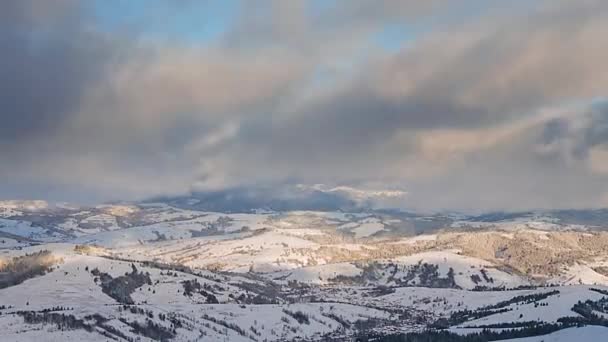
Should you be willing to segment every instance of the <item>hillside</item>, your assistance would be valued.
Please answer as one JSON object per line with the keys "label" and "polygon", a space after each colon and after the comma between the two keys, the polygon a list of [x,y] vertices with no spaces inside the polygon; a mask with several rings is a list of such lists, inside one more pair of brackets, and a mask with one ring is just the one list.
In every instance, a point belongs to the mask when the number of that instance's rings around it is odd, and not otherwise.
{"label": "hillside", "polygon": [[[356,336],[406,336],[434,328],[437,333],[465,335],[502,331],[501,339],[549,333],[557,341],[569,338],[573,326],[588,326],[580,330],[592,337],[608,325],[608,233],[597,226],[561,221],[553,217],[525,216],[487,218],[374,211],[340,212],[307,211],[222,213],[175,207],[166,203],[137,203],[88,207],[10,201],[2,203],[0,228],[0,323],[3,338],[17,341],[82,339],[86,340],[243,341],[339,340]],[[532,336],[520,341],[537,341]]]}

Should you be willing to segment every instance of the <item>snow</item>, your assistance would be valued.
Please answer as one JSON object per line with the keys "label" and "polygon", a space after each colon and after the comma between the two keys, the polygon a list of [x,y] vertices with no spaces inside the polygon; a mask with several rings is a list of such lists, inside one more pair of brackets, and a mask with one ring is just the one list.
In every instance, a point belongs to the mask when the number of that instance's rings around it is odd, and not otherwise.
{"label": "snow", "polygon": [[378,232],[384,230],[384,225],[378,222],[370,222],[368,223],[364,223],[353,229],[351,231],[355,233],[355,237],[358,238],[367,237],[373,235]]}
{"label": "snow", "polygon": [[291,235],[299,237],[314,236],[321,236],[326,235],[324,231],[313,229],[303,229],[293,228],[291,229],[280,229],[274,230],[277,232],[283,234]]}
{"label": "snow", "polygon": [[0,218],[8,218],[13,216],[17,216],[22,214],[22,212],[14,208],[8,207],[0,207]]}
{"label": "snow", "polygon": [[456,228],[464,228],[469,227],[481,229],[492,229],[508,231],[529,230],[550,231],[573,230],[581,230],[587,228],[581,225],[565,225],[557,222],[556,219],[539,217],[535,218],[520,217],[516,219],[496,222],[480,222],[465,220],[456,221],[451,224],[451,227]]}
{"label": "snow", "polygon": [[122,217],[130,215],[139,211],[138,207],[126,205],[103,205],[101,206],[97,206],[96,208],[101,210],[110,215],[115,216]]}
{"label": "snow", "polygon": [[437,236],[436,234],[433,234],[429,235],[419,235],[415,237],[407,239],[408,240],[402,241],[397,241],[391,243],[400,243],[415,244],[421,242],[435,241],[437,240]]}
{"label": "snow", "polygon": [[556,279],[560,284],[572,285],[583,284],[608,285],[608,277],[605,276],[596,272],[589,266],[578,263],[568,267],[562,275]]}
{"label": "snow", "polygon": [[573,341],[588,342],[604,341],[608,335],[608,328],[599,326],[584,326],[586,327],[571,328],[560,330],[550,334],[539,336],[515,339],[504,340],[504,341],[521,342],[569,342]]}
{"label": "snow", "polygon": [[44,231],[44,229],[39,227],[32,227],[31,222],[9,220],[5,219],[0,219],[0,231],[11,234],[19,236],[27,237],[31,237]]}
{"label": "snow", "polygon": [[49,203],[45,201],[39,200],[2,200],[0,203],[0,208],[8,209],[12,209],[20,211],[35,211],[45,209],[49,207]]}
{"label": "snow", "polygon": [[23,323],[23,318],[12,315],[0,315],[0,324],[1,338],[3,341],[24,342],[35,342],[44,341],[53,342],[76,341],[87,341],[96,342],[107,341],[107,338],[101,335],[87,332],[83,330],[61,330],[53,325],[28,325]]}
{"label": "snow", "polygon": [[18,247],[27,246],[27,244],[18,241],[14,239],[2,237],[0,237],[0,249],[9,249]]}
{"label": "snow", "polygon": [[78,221],[74,218],[68,218],[63,222],[57,225],[58,228],[68,231],[71,231],[80,230],[80,228],[78,224]]}
{"label": "snow", "polygon": [[330,281],[338,276],[355,277],[361,274],[362,270],[351,263],[334,263],[336,264],[331,264],[316,266],[304,267],[288,271],[284,271],[272,273],[272,278],[281,283],[286,283],[294,280],[303,283],[322,285],[330,283],[332,282]]}
{"label": "snow", "polygon": [[[579,301],[584,301],[588,299],[596,301],[600,299],[604,296],[593,291],[589,291],[587,286],[571,286],[555,288],[561,293],[551,296],[546,299],[539,301],[539,303],[547,303],[547,306],[537,306],[533,303],[525,304],[513,304],[508,306],[514,310],[482,318],[465,323],[463,326],[468,326],[485,325],[503,322],[532,321],[556,322],[559,318],[567,316],[577,316],[570,309]],[[534,293],[550,292],[553,289],[546,289],[542,291],[536,290]]]}
{"label": "snow", "polygon": [[25,239],[29,239],[47,241],[56,241],[59,237],[56,232],[50,232],[45,228],[37,226],[33,226],[31,222],[14,220],[4,219],[0,219],[0,232],[8,233],[14,236],[19,236]]}
{"label": "snow", "polygon": [[287,214],[290,216],[307,216],[320,217],[332,220],[341,221],[349,221],[351,217],[360,218],[370,216],[370,214],[364,213],[333,212],[309,211],[295,210],[297,211],[291,211]]}
{"label": "snow", "polygon": [[[514,288],[521,285],[529,285],[535,281],[511,272],[494,258],[483,259],[465,255],[469,246],[461,244],[480,232],[439,232],[412,237],[391,235],[391,240],[371,239],[389,225],[398,225],[401,220],[384,214],[300,211],[284,213],[231,214],[185,210],[164,205],[106,205],[62,214],[43,228],[24,220],[0,219],[0,254],[2,260],[47,249],[63,260],[50,272],[0,290],[1,305],[14,306],[0,313],[0,339],[23,341],[43,340],[58,341],[78,339],[86,341],[108,340],[82,330],[62,331],[49,324],[28,325],[13,312],[19,310],[43,310],[59,305],[71,307],[66,313],[80,318],[97,312],[108,319],[107,324],[127,333],[134,340],[149,341],[133,332],[123,321],[145,322],[146,315],[124,310],[95,283],[91,270],[97,268],[115,278],[130,272],[132,263],[142,272],[149,272],[152,281],[131,294],[137,308],[150,311],[156,323],[169,324],[158,319],[158,313],[175,315],[184,322],[174,341],[202,340],[275,341],[301,339],[324,340],[324,334],[346,337],[355,331],[354,322],[375,318],[386,319],[377,327],[382,333],[424,329],[424,323],[463,309],[476,309],[520,296],[543,293],[556,290],[561,292],[539,302],[544,305],[510,304],[510,311],[467,322],[451,330],[464,333],[476,325],[534,320],[553,322],[564,316],[573,316],[572,306],[580,300],[598,300],[602,295],[578,284],[608,284],[608,277],[595,272],[593,268],[608,265],[608,260],[600,253],[578,260],[559,270],[559,275],[548,280],[568,286],[511,291],[469,291],[477,286]],[[560,241],[547,219],[535,217],[497,223],[499,231],[483,232],[500,242],[516,243],[521,239],[533,245],[543,246]],[[439,277],[446,277],[451,268],[458,289],[414,287],[421,284],[419,276],[405,284],[415,266],[424,263],[436,265]],[[195,280],[220,303],[210,305],[206,293],[183,294],[185,280]],[[191,267],[170,273],[151,265],[144,266],[143,261]],[[283,310],[303,313],[310,318],[310,323],[300,323]],[[268,294],[275,302],[247,301],[260,293]],[[77,254],[74,246],[89,244],[89,255]],[[566,330],[545,337],[566,340],[570,336]],[[42,242],[18,242],[17,236],[22,236]],[[559,254],[571,247],[557,244]],[[390,312],[409,313],[406,319]],[[241,327],[245,334],[225,324]],[[576,330],[586,336],[587,328]],[[578,232],[578,239],[590,239]]]}
{"label": "snow", "polygon": [[268,272],[296,268],[311,263],[310,257],[304,253],[299,252],[303,249],[318,248],[316,243],[297,237],[275,231],[237,233],[196,238],[187,238],[171,241],[161,241],[137,245],[134,246],[132,242],[121,245],[120,241],[131,241],[142,236],[136,227],[128,230],[124,230],[122,234],[129,234],[133,232],[137,236],[130,236],[117,240],[115,235],[111,236],[111,241],[101,241],[106,245],[113,245],[118,255],[141,260],[158,260],[168,263],[178,263],[197,268],[204,268],[210,265],[223,265],[223,269],[238,272],[248,272],[253,264],[257,272]]}
{"label": "snow", "polygon": [[354,233],[356,238],[362,238],[371,236],[380,231],[384,230],[384,225],[379,219],[375,218],[368,218],[361,221],[344,224],[338,227],[339,230],[346,230]]}
{"label": "snow", "polygon": [[185,217],[178,215],[161,215],[158,213],[154,216],[162,222],[152,224],[114,231],[97,233],[79,237],[73,242],[84,244],[94,244],[111,248],[120,248],[137,245],[149,242],[168,240],[178,240],[191,238],[198,234],[205,235],[209,234],[214,235],[231,233],[235,233],[244,229],[252,231],[260,230],[266,227],[267,216],[263,215],[245,214],[234,214],[229,216],[224,214],[212,213],[202,214],[192,216],[187,213]]}
{"label": "snow", "polygon": [[530,283],[525,279],[505,272],[497,269],[492,263],[481,259],[460,255],[455,251],[449,251],[426,252],[403,257],[393,258],[392,261],[400,265],[414,265],[420,263],[434,264],[438,266],[440,275],[446,276],[451,267],[454,271],[454,276],[457,284],[462,287],[468,289],[472,289],[479,284],[474,283],[470,276],[477,275],[484,281],[485,280],[480,270],[484,269],[488,277],[493,279],[493,283],[480,283],[479,285],[485,285],[489,287],[501,287],[512,288]]}
{"label": "snow", "polygon": [[[373,318],[396,319],[392,314],[382,310],[345,304],[329,303],[314,303],[262,305],[239,305],[231,302],[228,292],[237,295],[243,291],[229,283],[255,282],[235,277],[221,283],[179,272],[174,275],[162,275],[163,271],[137,265],[141,272],[149,272],[153,282],[151,286],[145,285],[131,295],[138,304],[141,308],[152,311],[155,318],[158,313],[171,313],[184,320],[187,328],[179,329],[176,341],[196,340],[202,332],[212,340],[223,340],[246,341],[250,339],[216,322],[225,322],[241,328],[248,334],[255,333],[262,340],[291,340],[297,337],[318,339],[324,334],[344,331],[344,327],[332,317],[338,317],[351,325],[357,321]],[[143,317],[121,310],[114,300],[103,293],[99,285],[95,284],[91,271],[94,267],[115,277],[131,271],[131,263],[92,256],[74,254],[71,244],[53,244],[46,247],[65,259],[52,272],[27,280],[21,284],[0,290],[0,295],[3,299],[2,304],[12,306],[11,312],[17,310],[41,310],[59,305],[70,308],[64,313],[81,318],[90,314],[96,313],[111,320],[107,324],[125,332],[131,331],[118,318],[143,322]],[[25,341],[40,339],[55,341],[78,339],[89,341],[106,340],[95,334],[79,330],[61,331],[50,324],[27,325],[21,318],[8,312],[3,312],[0,316],[1,339]],[[197,278],[200,283],[222,288],[216,297],[224,304],[200,305],[194,297],[190,298],[181,294],[183,280]],[[309,317],[309,323],[299,323],[286,312],[301,312]],[[15,255],[33,252],[43,246],[36,246],[24,251],[16,251]],[[145,338],[138,337],[142,341],[149,341]]]}
{"label": "snow", "polygon": [[120,229],[115,216],[110,214],[97,214],[99,215],[94,215],[87,217],[80,221],[80,226],[85,225],[96,226],[101,228],[105,230],[115,230]]}

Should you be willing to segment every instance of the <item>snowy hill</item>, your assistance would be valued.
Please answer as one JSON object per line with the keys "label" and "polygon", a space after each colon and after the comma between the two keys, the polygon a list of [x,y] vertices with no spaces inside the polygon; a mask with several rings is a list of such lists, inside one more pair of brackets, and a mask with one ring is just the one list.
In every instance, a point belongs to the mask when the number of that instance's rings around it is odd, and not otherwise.
{"label": "snowy hill", "polygon": [[[129,203],[83,207],[43,202],[1,202],[0,237],[0,338],[10,340],[83,340],[241,341],[342,340],[358,336],[375,336],[379,338],[397,334],[501,334],[501,339],[547,334],[547,338],[566,339],[579,324],[582,336],[594,336],[608,325],[608,234],[597,225],[589,226],[542,213],[478,216],[406,213],[394,211],[360,210],[353,212],[312,210],[239,212],[215,212],[198,209],[196,200],[184,208],[168,202]],[[344,190],[321,189],[331,193]]]}

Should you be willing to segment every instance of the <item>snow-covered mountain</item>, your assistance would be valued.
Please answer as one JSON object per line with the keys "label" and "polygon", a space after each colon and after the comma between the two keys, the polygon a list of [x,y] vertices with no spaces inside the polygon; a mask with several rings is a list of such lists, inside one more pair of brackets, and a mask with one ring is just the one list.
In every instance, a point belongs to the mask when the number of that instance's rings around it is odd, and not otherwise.
{"label": "snow-covered mountain", "polygon": [[[319,187],[281,195],[294,201],[281,204],[279,199],[256,202],[264,192],[232,197],[194,195],[153,201],[92,206],[60,205],[43,202],[0,201],[0,339],[14,341],[46,340],[187,341],[258,341],[327,340],[411,338],[447,338],[475,334],[484,341],[546,334],[547,340],[565,338],[577,325],[581,336],[597,336],[607,333],[608,307],[608,255],[607,210],[595,210],[500,213],[471,216],[463,214],[422,214],[367,208],[357,205],[373,197],[399,198],[405,194]],[[314,205],[340,197],[341,204],[350,203],[352,211]],[[215,197],[218,208],[227,205],[234,210],[211,211]]]}

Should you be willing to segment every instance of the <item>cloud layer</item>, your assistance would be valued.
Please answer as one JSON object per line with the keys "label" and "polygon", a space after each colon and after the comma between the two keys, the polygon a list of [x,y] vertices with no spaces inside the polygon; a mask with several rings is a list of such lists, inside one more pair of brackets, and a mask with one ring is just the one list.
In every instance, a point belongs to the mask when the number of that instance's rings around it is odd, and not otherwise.
{"label": "cloud layer", "polygon": [[[247,2],[241,4],[232,19],[212,41],[194,41],[147,35],[146,27],[109,29],[99,22],[95,9],[74,1],[64,0],[51,7],[40,1],[8,0],[0,9],[0,42],[3,56],[0,65],[0,156],[1,197],[104,200],[125,199],[264,184],[321,184],[407,190],[403,208],[485,210],[608,206],[608,100],[608,75],[603,69],[608,56],[608,7],[605,1],[550,1],[537,3],[515,2],[510,6],[480,2],[416,1],[352,1],[321,6],[313,1],[264,1],[253,10]],[[198,10],[195,1],[167,7],[176,16]]]}

